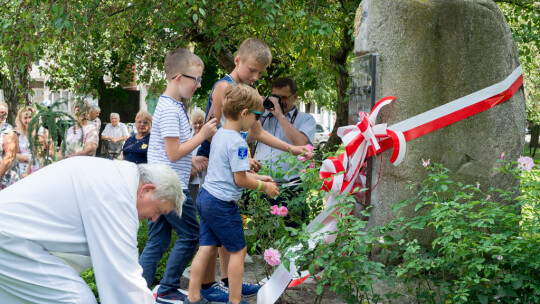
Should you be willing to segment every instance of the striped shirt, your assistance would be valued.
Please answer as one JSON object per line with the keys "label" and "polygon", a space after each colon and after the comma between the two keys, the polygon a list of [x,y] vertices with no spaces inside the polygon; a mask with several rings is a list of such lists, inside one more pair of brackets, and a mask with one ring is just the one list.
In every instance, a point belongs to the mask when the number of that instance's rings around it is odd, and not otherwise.
{"label": "striped shirt", "polygon": [[188,185],[192,166],[192,156],[191,152],[187,155],[172,163],[167,156],[166,151],[164,137],[174,137],[179,138],[180,145],[191,138],[191,132],[188,117],[182,103],[170,97],[162,95],[159,99],[153,117],[148,150],[148,163],[167,163],[177,174],[181,182],[183,189],[188,189]]}

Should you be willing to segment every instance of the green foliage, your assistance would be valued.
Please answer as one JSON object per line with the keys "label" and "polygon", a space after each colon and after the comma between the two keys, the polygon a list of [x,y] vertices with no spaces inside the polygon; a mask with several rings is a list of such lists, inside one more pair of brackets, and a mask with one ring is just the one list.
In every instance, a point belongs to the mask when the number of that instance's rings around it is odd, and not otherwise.
{"label": "green foliage", "polygon": [[[513,174],[522,180],[520,186],[510,190],[490,189],[486,194],[475,185],[466,185],[450,180],[450,171],[438,163],[427,167],[428,176],[420,185],[417,196],[392,207],[396,211],[407,205],[413,204],[417,213],[410,219],[399,217],[387,225],[379,227],[368,227],[365,218],[370,216],[369,210],[364,210],[355,216],[349,215],[354,206],[354,198],[350,195],[340,195],[334,216],[337,220],[336,231],[329,234],[322,233],[317,229],[306,231],[291,230],[290,236],[284,235],[275,243],[284,256],[282,260],[287,268],[292,260],[300,270],[308,270],[317,276],[317,301],[328,288],[348,303],[374,303],[399,299],[400,294],[386,290],[377,290],[372,286],[378,282],[384,282],[386,288],[405,284],[421,303],[538,303],[540,299],[540,279],[537,275],[540,269],[540,179],[539,170],[531,172],[521,171],[516,168],[516,162],[501,162],[501,170],[507,174]],[[431,244],[425,244],[416,237],[417,231],[432,230],[435,236]],[[336,238],[334,243],[327,244],[327,239]]]}
{"label": "green foliage", "polygon": [[[324,192],[316,191],[321,185],[318,175],[320,165],[310,161],[301,161],[296,156],[292,156],[287,153],[282,153],[279,157],[278,163],[286,163],[290,164],[290,168],[286,173],[280,168],[272,168],[272,170],[265,168],[257,173],[271,176],[275,179],[281,178],[289,174],[299,173],[302,180],[302,186],[297,190],[297,194],[290,196],[285,188],[280,189],[280,194],[290,198],[287,202],[288,214],[287,218],[277,215],[270,214],[271,206],[267,196],[260,192],[252,190],[246,190],[244,197],[239,203],[241,214],[246,215],[245,229],[245,235],[248,246],[248,254],[261,254],[264,250],[274,246],[276,241],[284,238],[288,238],[289,234],[295,234],[298,230],[288,226],[296,226],[300,227],[304,224],[309,222],[317,216],[323,209]],[[270,274],[271,269],[268,265],[264,264],[266,275]]]}
{"label": "green foliage", "polygon": [[[29,136],[30,148],[32,155],[38,155],[46,161],[45,165],[50,164],[49,158],[51,155],[49,149],[52,148],[53,158],[54,162],[58,158],[56,149],[54,147],[59,146],[61,141],[61,143],[64,154],[66,150],[65,141],[65,137],[70,121],[77,123],[73,116],[67,113],[54,110],[68,101],[61,99],[54,103],[49,107],[36,104],[38,112],[31,120],[28,126],[28,134],[33,134]],[[41,136],[38,135],[38,131],[41,126],[46,126],[48,137],[41,141],[40,142]]]}
{"label": "green foliage", "polygon": [[532,1],[517,1],[509,3],[498,3],[509,25],[519,50],[519,57],[523,67],[525,93],[527,105],[527,118],[531,126],[540,124],[540,7]]}
{"label": "green foliage", "polygon": [[84,280],[91,290],[96,298],[97,302],[100,303],[97,287],[97,285],[95,281],[95,277],[94,273],[93,268],[84,271],[80,273],[81,278]]}
{"label": "green foliage", "polygon": [[538,175],[528,172],[520,172],[516,167],[516,162],[506,163],[501,161],[503,173],[512,174],[522,179],[521,188],[507,190],[491,189],[485,194],[476,185],[466,185],[450,180],[448,170],[438,163],[428,167],[429,176],[422,184],[417,196],[406,204],[414,204],[419,214],[402,226],[402,230],[410,232],[417,230],[434,229],[436,236],[430,246],[423,246],[412,234],[396,243],[405,249],[402,263],[395,273],[406,282],[427,279],[431,290],[427,292],[421,292],[417,295],[421,300],[435,303],[486,303],[498,300],[504,303],[538,303],[540,299],[540,278],[538,274],[540,267],[540,259],[530,257],[540,257],[540,214],[537,210],[540,202],[539,196],[540,182]]}

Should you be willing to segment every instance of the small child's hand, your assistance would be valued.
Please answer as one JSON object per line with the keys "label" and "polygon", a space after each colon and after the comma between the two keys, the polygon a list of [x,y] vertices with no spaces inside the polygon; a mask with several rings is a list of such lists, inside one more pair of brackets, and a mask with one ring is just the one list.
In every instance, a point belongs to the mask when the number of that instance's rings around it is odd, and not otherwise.
{"label": "small child's hand", "polygon": [[197,171],[203,171],[207,169],[208,163],[209,159],[203,156],[194,156],[192,160],[192,164],[193,168]]}
{"label": "small child's hand", "polygon": [[263,182],[262,189],[270,198],[274,198],[279,195],[279,190],[277,186],[274,182]]}
{"label": "small child's hand", "polygon": [[274,182],[274,181],[271,176],[265,175],[258,175],[257,178],[258,179],[264,182]]}
{"label": "small child's hand", "polygon": [[207,139],[213,136],[217,131],[217,120],[216,118],[212,118],[212,119],[205,123],[199,132],[203,134],[204,138]]}
{"label": "small child's hand", "polygon": [[256,172],[262,168],[262,164],[260,162],[253,158],[247,158],[249,159],[250,169]]}

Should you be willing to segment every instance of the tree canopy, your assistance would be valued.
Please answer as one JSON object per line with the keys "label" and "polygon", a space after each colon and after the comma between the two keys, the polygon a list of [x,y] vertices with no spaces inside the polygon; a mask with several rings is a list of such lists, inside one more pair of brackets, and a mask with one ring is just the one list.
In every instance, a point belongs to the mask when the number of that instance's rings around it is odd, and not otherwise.
{"label": "tree canopy", "polygon": [[[26,100],[30,91],[29,70],[33,62],[43,58],[48,63],[42,71],[50,76],[48,85],[53,89],[67,88],[76,94],[85,95],[91,94],[99,98],[105,87],[104,76],[109,76],[112,87],[131,77],[135,66],[139,82],[150,84],[150,93],[156,95],[164,89],[163,64],[166,53],[178,47],[192,48],[206,64],[203,86],[194,97],[195,104],[203,106],[214,81],[234,68],[233,55],[238,45],[246,38],[255,37],[265,40],[272,50],[273,61],[257,85],[261,94],[268,94],[272,78],[288,75],[298,82],[301,96],[306,100],[315,102],[338,113],[337,126],[345,124],[346,120],[339,117],[346,116],[348,80],[347,63],[353,55],[353,29],[355,14],[361,0],[305,0],[217,1],[195,0],[178,1],[122,0],[68,0],[61,2],[49,0],[9,0],[0,7],[0,80],[5,98],[12,107]],[[529,120],[535,123],[540,121],[538,106],[540,95],[538,87],[539,79],[539,6],[530,1],[508,1],[497,1],[509,24],[520,51],[520,57],[524,67]]]}

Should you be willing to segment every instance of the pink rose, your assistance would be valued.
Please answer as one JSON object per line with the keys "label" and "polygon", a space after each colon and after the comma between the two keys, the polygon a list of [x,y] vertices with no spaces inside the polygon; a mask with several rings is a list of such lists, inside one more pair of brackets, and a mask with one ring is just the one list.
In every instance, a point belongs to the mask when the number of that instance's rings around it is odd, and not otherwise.
{"label": "pink rose", "polygon": [[423,158],[422,160],[422,164],[425,169],[430,163],[430,159],[429,159],[426,161],[425,162]]}
{"label": "pink rose", "polygon": [[266,249],[264,253],[264,258],[268,264],[272,266],[276,266],[280,264],[281,262],[280,258],[281,258],[279,251],[272,248],[268,248],[270,249]]}
{"label": "pink rose", "polygon": [[500,158],[502,161],[505,157],[505,152],[502,152]]}
{"label": "pink rose", "polygon": [[532,169],[534,165],[534,163],[533,159],[529,157],[525,157],[521,156],[517,161],[518,163],[518,167],[520,170],[524,170],[528,172],[530,172]]}
{"label": "pink rose", "polygon": [[306,158],[305,156],[298,156],[297,159],[303,162],[307,159]]}
{"label": "pink rose", "polygon": [[314,147],[310,144],[307,144],[306,146],[310,151],[314,151]]}
{"label": "pink rose", "polygon": [[275,215],[278,214],[279,210],[279,207],[277,205],[273,205],[272,207],[271,205],[271,214]]}
{"label": "pink rose", "polygon": [[311,162],[311,165],[310,163],[309,168],[314,169],[315,167],[315,162]]}
{"label": "pink rose", "polygon": [[287,207],[283,206],[279,208],[277,214],[281,216],[286,216],[288,212],[288,211]]}

